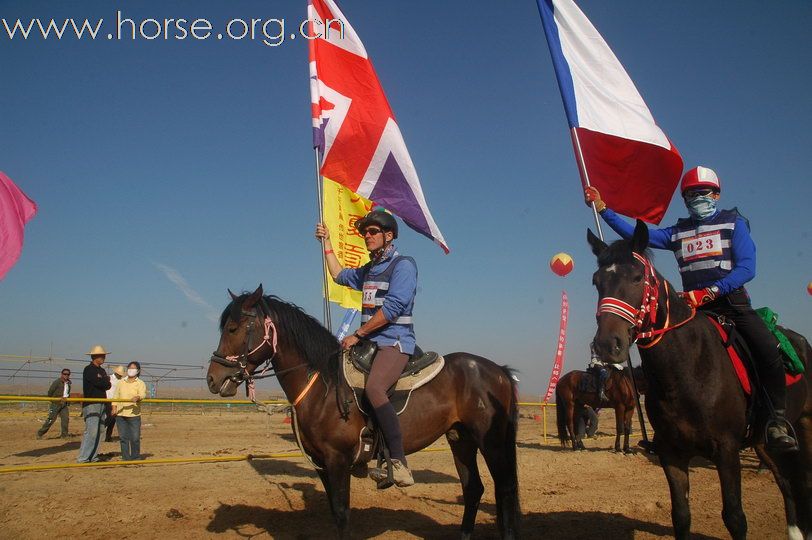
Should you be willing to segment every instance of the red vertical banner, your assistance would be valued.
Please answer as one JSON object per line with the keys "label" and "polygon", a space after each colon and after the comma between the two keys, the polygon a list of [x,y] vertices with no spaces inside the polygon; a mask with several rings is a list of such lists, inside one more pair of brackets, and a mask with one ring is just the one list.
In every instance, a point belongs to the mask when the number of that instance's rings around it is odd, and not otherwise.
{"label": "red vertical banner", "polygon": [[554,392],[563,368],[565,347],[566,345],[566,333],[568,318],[568,313],[569,307],[566,292],[562,291],[561,311],[560,320],[560,326],[555,359],[547,391],[543,400],[544,404],[548,402]]}

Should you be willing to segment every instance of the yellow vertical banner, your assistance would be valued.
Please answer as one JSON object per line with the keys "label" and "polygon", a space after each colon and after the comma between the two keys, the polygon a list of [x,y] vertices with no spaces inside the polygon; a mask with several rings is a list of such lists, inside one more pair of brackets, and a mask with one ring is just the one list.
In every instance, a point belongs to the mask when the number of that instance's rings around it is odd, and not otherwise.
{"label": "yellow vertical banner", "polygon": [[[355,229],[355,222],[371,210],[373,203],[351,191],[347,188],[325,177],[323,183],[324,222],[329,231],[334,252],[340,263],[346,268],[358,268],[369,262],[369,255],[364,240]],[[337,303],[345,308],[361,309],[361,292],[336,284],[332,279],[328,279],[328,300]]]}

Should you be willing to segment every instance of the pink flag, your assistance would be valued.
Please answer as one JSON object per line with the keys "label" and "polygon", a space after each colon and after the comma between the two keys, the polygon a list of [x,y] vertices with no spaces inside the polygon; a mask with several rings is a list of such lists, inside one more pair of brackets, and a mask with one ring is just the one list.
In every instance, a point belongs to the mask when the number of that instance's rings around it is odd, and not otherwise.
{"label": "pink flag", "polygon": [[6,274],[19,258],[22,249],[24,234],[24,225],[36,214],[37,205],[22,192],[4,172],[0,171],[0,279],[4,278]]}

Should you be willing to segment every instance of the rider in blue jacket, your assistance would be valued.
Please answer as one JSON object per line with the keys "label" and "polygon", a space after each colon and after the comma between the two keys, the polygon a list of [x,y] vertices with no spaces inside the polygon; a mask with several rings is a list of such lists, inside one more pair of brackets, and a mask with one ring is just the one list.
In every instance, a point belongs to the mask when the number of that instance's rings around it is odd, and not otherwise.
{"label": "rider in blue jacket", "polygon": [[[780,351],[776,339],[753,309],[744,285],[756,276],[756,248],[750,234],[749,222],[734,208],[730,210],[717,210],[721,189],[719,178],[712,169],[700,166],[690,170],[682,177],[681,192],[690,217],[680,219],[671,227],[649,229],[649,245],[655,248],[674,251],[683,283],[683,297],[692,307],[713,311],[732,320],[753,354],[759,377],[771,404],[767,432],[767,444],[770,449],[785,450],[797,449],[796,441],[789,435],[785,418],[786,400],[785,375]],[[622,237],[627,239],[633,237],[634,227],[605,205],[596,187],[588,187],[585,191],[586,202],[594,204],[604,221]]]}
{"label": "rider in blue jacket", "polygon": [[[399,419],[386,391],[396,383],[410,357],[414,353],[416,344],[412,320],[412,312],[417,286],[417,268],[413,258],[399,255],[392,241],[398,237],[398,224],[391,214],[381,210],[374,210],[356,222],[356,229],[363,237],[370,254],[370,262],[360,268],[344,268],[334,253],[328,229],[320,222],[316,227],[316,238],[324,241],[324,252],[329,272],[336,283],[362,291],[362,324],[355,333],[344,338],[341,348],[348,349],[364,338],[373,341],[379,346],[365,388],[365,394],[373,407],[375,416],[390,452],[394,483],[400,487],[414,485],[413,477],[407,466]],[[379,488],[391,486],[386,469],[377,468],[370,471],[370,477],[377,481]]]}

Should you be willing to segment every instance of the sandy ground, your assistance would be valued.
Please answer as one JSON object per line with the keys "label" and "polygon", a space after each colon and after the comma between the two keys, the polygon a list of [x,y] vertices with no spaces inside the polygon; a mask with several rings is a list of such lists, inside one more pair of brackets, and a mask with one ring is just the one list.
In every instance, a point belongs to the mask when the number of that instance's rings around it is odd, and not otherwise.
{"label": "sandy ground", "polygon": [[[301,458],[220,463],[172,464],[54,470],[0,474],[0,538],[273,538],[296,539],[332,537],[333,527],[324,491],[313,469]],[[523,534],[527,538],[599,538],[616,539],[671,537],[670,506],[665,478],[656,462],[642,453],[626,456],[612,453],[613,412],[602,410],[600,438],[587,441],[588,451],[563,451],[552,436],[545,445],[532,409],[522,409],[518,449]],[[409,457],[417,484],[410,488],[378,491],[371,480],[353,479],[350,522],[353,538],[456,538],[462,515],[461,492],[450,452],[431,452]],[[148,408],[143,418],[142,451],[150,458],[256,454],[297,450],[283,414],[268,415],[241,408],[226,410],[198,407],[176,407],[174,411]],[[7,405],[0,409],[0,467],[73,462],[77,454],[84,422],[72,406],[70,439],[58,439],[58,424],[41,441],[34,438],[46,408],[26,409]],[[769,474],[759,472],[753,454],[744,453],[743,491],[751,538],[787,538],[780,495]],[[728,538],[722,522],[718,481],[713,467],[697,461],[690,472],[694,538]],[[474,534],[481,539],[497,537],[491,477],[485,475],[486,490]],[[118,442],[102,443],[101,452],[112,461],[120,459]]]}

